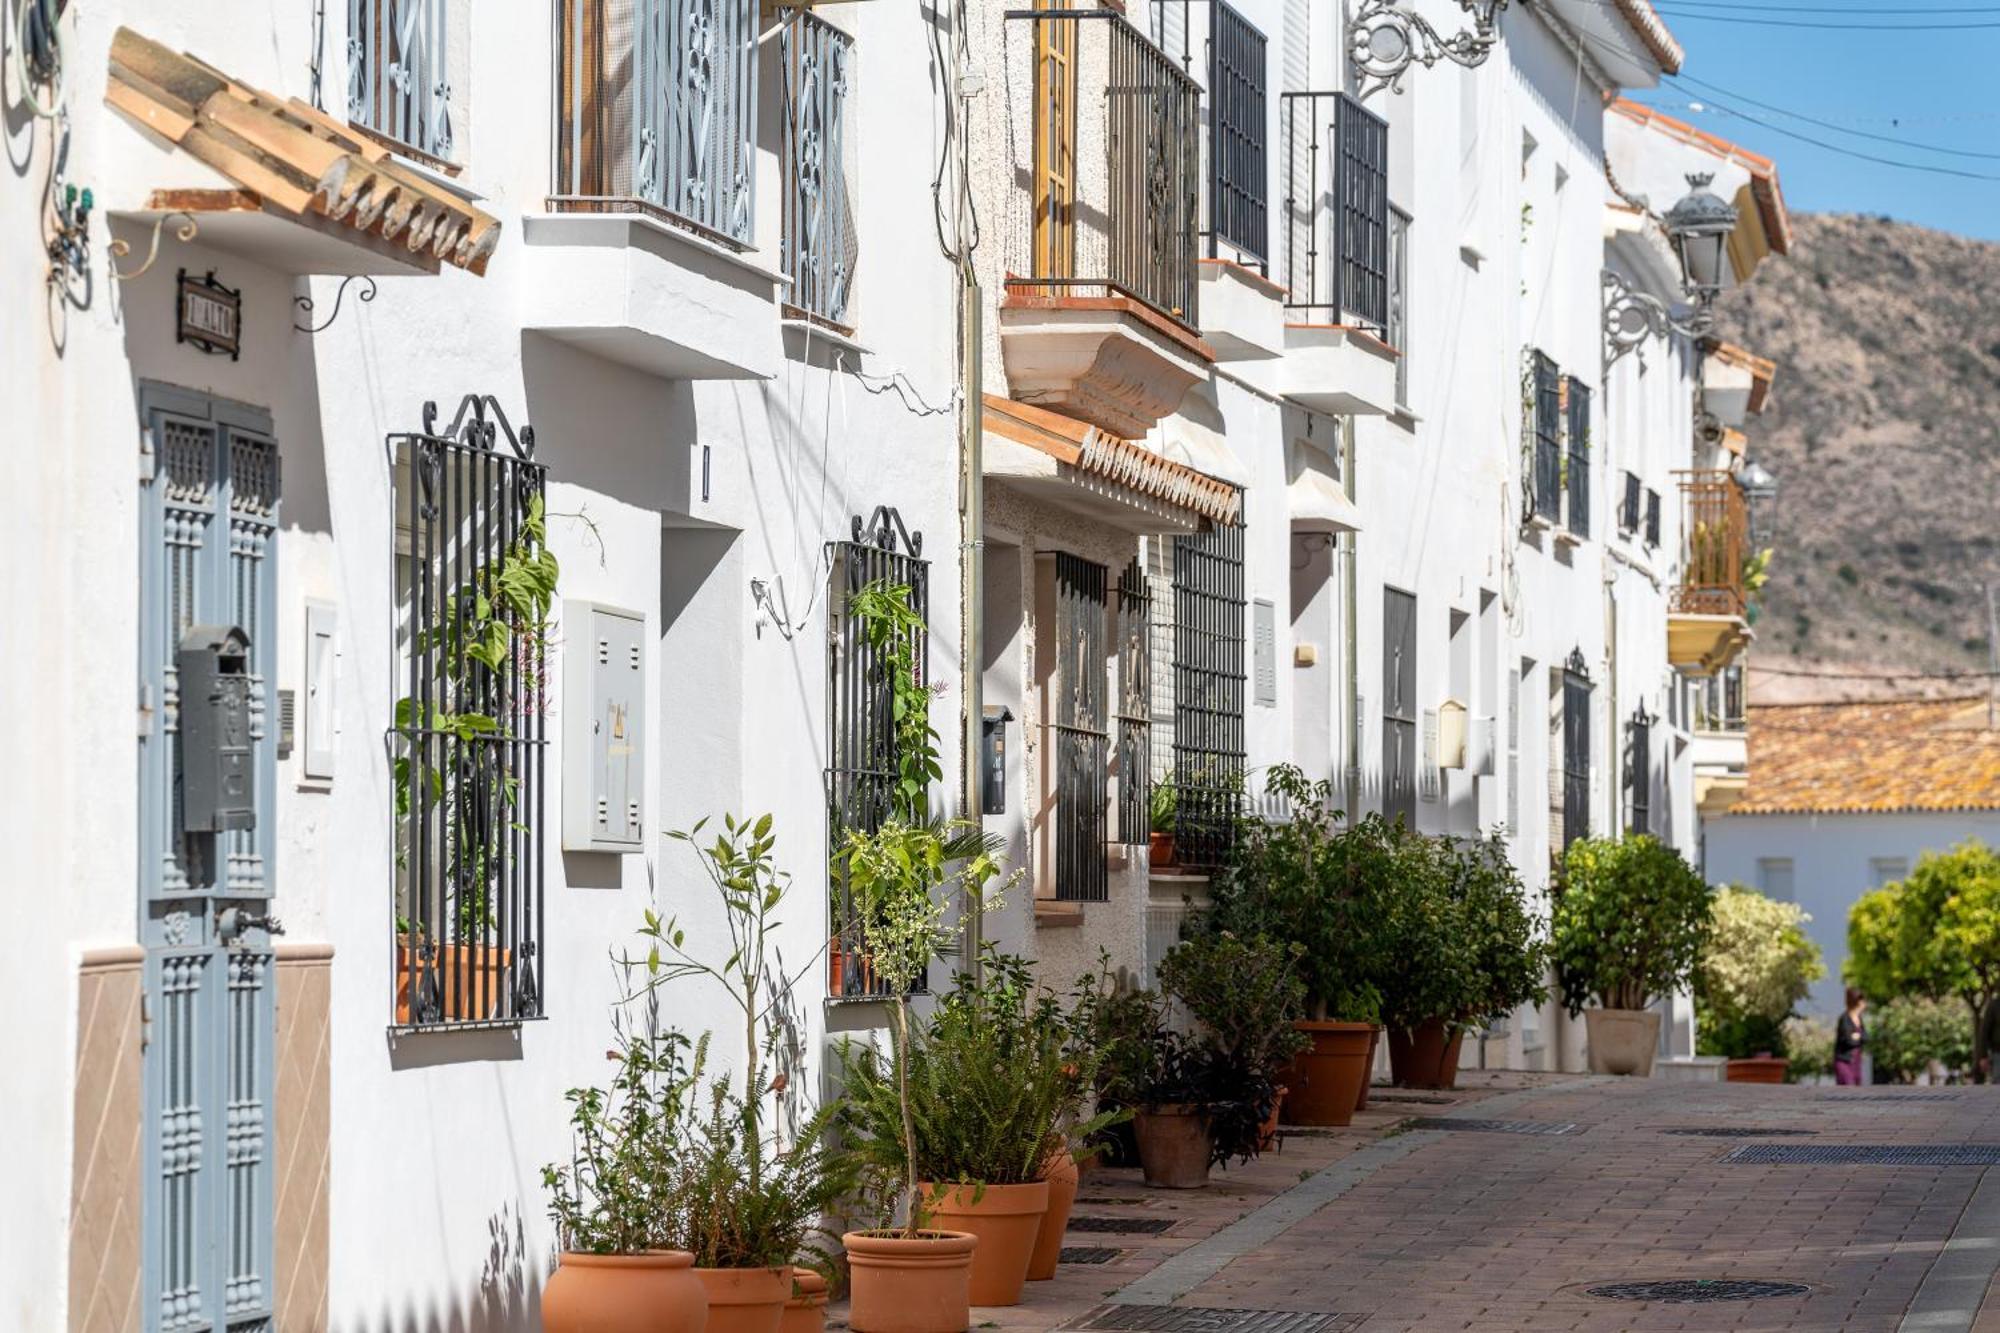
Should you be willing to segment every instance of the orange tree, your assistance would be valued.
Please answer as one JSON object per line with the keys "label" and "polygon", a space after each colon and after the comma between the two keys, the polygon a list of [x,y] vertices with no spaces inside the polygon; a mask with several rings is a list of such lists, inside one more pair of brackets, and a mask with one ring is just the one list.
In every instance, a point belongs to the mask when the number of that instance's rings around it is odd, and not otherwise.
{"label": "orange tree", "polygon": [[1977,839],[1969,839],[1946,853],[1924,853],[1908,878],[1861,897],[1850,910],[1848,928],[1850,956],[1844,970],[1847,980],[1878,1000],[1910,995],[1958,999],[1967,1004],[1974,1030],[1973,1059],[1977,1069],[1988,1057],[1982,1016],[2000,990],[2000,854]]}

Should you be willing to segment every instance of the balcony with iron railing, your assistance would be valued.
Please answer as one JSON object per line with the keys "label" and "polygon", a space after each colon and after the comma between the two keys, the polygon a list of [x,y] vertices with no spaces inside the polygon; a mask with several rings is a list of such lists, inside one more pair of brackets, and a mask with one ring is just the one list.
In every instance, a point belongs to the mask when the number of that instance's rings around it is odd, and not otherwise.
{"label": "balcony with iron railing", "polygon": [[1030,171],[1007,210],[1025,224],[1006,240],[1007,273],[999,315],[1002,354],[1011,393],[1129,438],[1144,435],[1206,373],[1215,353],[1199,335],[1200,85],[1185,69],[1115,10],[1051,7],[1009,12],[1007,66],[1031,77],[1008,80],[1009,113],[1030,149]]}
{"label": "balcony with iron railing", "polygon": [[1683,553],[1681,577],[1672,590],[1669,611],[1669,658],[1674,666],[1710,675],[1734,662],[1751,637],[1747,621],[1746,562],[1749,553],[1747,504],[1741,487],[1731,472],[1706,469],[1680,472]]}
{"label": "balcony with iron railing", "polygon": [[1407,218],[1400,225],[1388,201],[1388,124],[1343,92],[1292,92],[1280,97],[1281,281],[1286,290],[1286,352],[1281,377],[1284,395],[1315,409],[1340,414],[1385,414],[1399,406],[1398,350],[1389,337],[1403,334],[1407,318],[1406,292],[1399,285],[1407,276]]}
{"label": "balcony with iron railing", "polygon": [[1265,35],[1225,0],[1212,0],[1198,8],[1179,0],[1155,0],[1154,14],[1180,21],[1159,26],[1186,29],[1206,21],[1204,157],[1206,163],[1200,279],[1201,332],[1221,362],[1275,358],[1284,352],[1285,290],[1272,276],[1271,254],[1268,58]]}

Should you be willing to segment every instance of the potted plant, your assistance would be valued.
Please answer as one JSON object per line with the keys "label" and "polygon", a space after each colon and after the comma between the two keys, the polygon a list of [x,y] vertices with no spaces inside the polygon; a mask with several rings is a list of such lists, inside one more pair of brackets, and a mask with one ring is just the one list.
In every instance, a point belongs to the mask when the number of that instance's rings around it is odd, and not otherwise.
{"label": "potted plant", "polygon": [[[946,942],[945,906],[938,892],[954,890],[966,901],[989,898],[999,874],[999,842],[968,821],[910,820],[893,816],[874,832],[849,831],[836,853],[835,876],[846,881],[857,919],[851,928],[865,943],[888,990],[892,1072],[877,1079],[876,1087],[893,1086],[896,1106],[890,1134],[900,1139],[894,1195],[902,1200],[905,1224],[850,1231],[842,1237],[851,1270],[850,1326],[857,1333],[957,1333],[969,1324],[971,1268],[977,1239],[971,1232],[930,1227],[915,1106],[927,1090],[915,1081],[908,994]],[[881,1119],[865,1110],[882,1102],[865,1087],[868,1054],[845,1050],[842,1059],[848,1075],[851,1120],[880,1129]],[[876,1162],[885,1160],[879,1136],[874,1142]],[[1044,1184],[1038,1209],[1047,1205]]]}
{"label": "potted plant", "polygon": [[1777,901],[1744,887],[1729,885],[1715,891],[1711,927],[1693,978],[1699,1053],[1728,1057],[1727,1076],[1730,1081],[1777,1083],[1787,1081],[1787,1025],[1814,982],[1826,974],[1821,953],[1802,928],[1810,919],[1797,904]]}
{"label": "potted plant", "polygon": [[1175,787],[1166,783],[1157,783],[1152,787],[1149,798],[1149,867],[1153,869],[1168,869],[1176,864],[1176,854],[1174,836],[1177,807]]}
{"label": "potted plant", "polygon": [[1287,1124],[1348,1125],[1365,1092],[1380,1013],[1379,977],[1390,961],[1381,956],[1375,938],[1382,917],[1378,896],[1395,871],[1403,829],[1376,816],[1337,828],[1344,818],[1330,807],[1331,783],[1307,781],[1298,768],[1278,765],[1267,774],[1267,792],[1289,803],[1288,821],[1247,821],[1235,856],[1211,881],[1212,925],[1248,937],[1265,934],[1298,946],[1297,966],[1305,993],[1305,1016],[1294,1025],[1310,1040],[1282,1079],[1288,1090],[1282,1114]]}
{"label": "potted plant", "polygon": [[765,1072],[766,1037],[798,978],[773,971],[770,946],[791,881],[776,865],[772,816],[750,819],[725,815],[711,842],[705,836],[707,820],[668,836],[691,847],[719,903],[727,940],[710,950],[691,945],[679,921],[648,910],[640,936],[646,956],[626,961],[629,969],[643,965],[648,993],[682,980],[708,980],[723,989],[740,1015],[743,1064],[740,1091],[719,1079],[706,1089],[705,1107],[687,1115],[681,1126],[681,1247],[695,1255],[695,1275],[706,1288],[714,1333],[775,1333],[794,1290],[794,1267],[802,1257],[816,1257],[819,1220],[853,1189],[856,1176],[849,1156],[829,1150],[825,1138],[835,1106],[824,1107],[784,1133],[779,1099],[795,1098],[788,1073],[772,1079]]}
{"label": "potted plant", "polygon": [[1262,935],[1245,939],[1225,930],[1194,934],[1166,955],[1159,967],[1161,989],[1191,1017],[1211,1052],[1210,1060],[1235,1093],[1227,1106],[1213,1114],[1226,1122],[1214,1126],[1215,1137],[1237,1157],[1237,1146],[1254,1132],[1254,1148],[1262,1151],[1274,1145],[1280,1109],[1289,1092],[1281,1080],[1298,1054],[1310,1045],[1310,1038],[1296,1027],[1305,1010],[1305,987],[1297,969],[1301,948]]}
{"label": "potted plant", "polygon": [[562,1255],[540,1298],[542,1322],[551,1333],[704,1333],[708,1307],[706,1292],[691,1270],[695,1256],[673,1246],[683,1209],[676,1134],[692,1084],[685,1061],[686,1041],[677,1033],[622,1033],[613,1057],[618,1069],[607,1088],[574,1088],[568,1093],[574,1146],[569,1163],[546,1165],[542,1174]]}
{"label": "potted plant", "polygon": [[1688,985],[1708,930],[1712,900],[1707,885],[1675,849],[1643,834],[1618,840],[1583,838],[1572,843],[1562,860],[1552,921],[1552,952],[1565,1003],[1572,1018],[1584,1015],[1591,1073],[1650,1076],[1658,1040],[1661,1016],[1646,1006]]}

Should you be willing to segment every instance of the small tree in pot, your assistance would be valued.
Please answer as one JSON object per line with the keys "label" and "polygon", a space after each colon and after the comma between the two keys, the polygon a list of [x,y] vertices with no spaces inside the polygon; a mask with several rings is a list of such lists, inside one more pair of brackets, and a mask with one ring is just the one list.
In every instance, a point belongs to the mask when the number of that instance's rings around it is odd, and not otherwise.
{"label": "small tree in pot", "polygon": [[1280,1106],[1288,1090],[1278,1080],[1311,1040],[1295,1026],[1304,1013],[1305,989],[1297,964],[1300,948],[1261,935],[1247,940],[1225,931],[1196,935],[1169,952],[1159,966],[1160,988],[1192,1018],[1205,1050],[1205,1072],[1232,1095],[1210,1109],[1210,1134],[1223,1155],[1213,1160],[1219,1165],[1273,1145]]}
{"label": "small tree in pot", "polygon": [[1729,1057],[1728,1077],[1733,1081],[1783,1082],[1787,1071],[1786,1022],[1825,970],[1820,950],[1802,929],[1809,918],[1796,904],[1776,901],[1753,890],[1734,885],[1719,888],[1714,895],[1712,925],[1693,979],[1698,1021],[1698,1050],[1703,1054]]}
{"label": "small tree in pot", "polygon": [[[1707,885],[1676,850],[1647,835],[1617,840],[1583,838],[1570,845],[1561,865],[1552,924],[1552,949],[1564,1000],[1571,1017],[1584,1014],[1592,1073],[1650,1075],[1661,1017],[1646,1006],[1688,985],[1709,928],[1713,900]],[[1594,999],[1600,1008],[1585,1008]]]}

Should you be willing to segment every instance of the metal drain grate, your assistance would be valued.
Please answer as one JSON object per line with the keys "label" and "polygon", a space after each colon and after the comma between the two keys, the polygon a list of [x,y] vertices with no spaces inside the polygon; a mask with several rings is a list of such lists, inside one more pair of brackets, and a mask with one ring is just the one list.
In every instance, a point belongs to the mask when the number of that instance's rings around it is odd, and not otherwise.
{"label": "metal drain grate", "polygon": [[1808,1296],[1812,1288],[1803,1284],[1775,1281],[1681,1279],[1614,1283],[1587,1288],[1588,1294],[1614,1300],[1671,1304],[1703,1303]]}
{"label": "metal drain grate", "polygon": [[1107,1264],[1115,1260],[1125,1252],[1121,1249],[1108,1247],[1063,1247],[1060,1252],[1060,1262],[1064,1264],[1087,1265]]}
{"label": "metal drain grate", "polygon": [[1413,1124],[1411,1129],[1504,1133],[1540,1136],[1564,1135],[1575,1131],[1578,1127],[1575,1123],[1465,1118],[1433,1118]]}
{"label": "metal drain grate", "polygon": [[1868,1093],[1826,1094],[1813,1099],[1820,1102],[1839,1103],[1884,1103],[1923,1104],[1956,1100],[1961,1094],[1954,1092],[1913,1091],[1906,1093]]}
{"label": "metal drain grate", "polygon": [[1174,1225],[1178,1219],[1170,1218],[1128,1218],[1105,1216],[1072,1216],[1068,1221],[1067,1230],[1073,1232],[1110,1232],[1134,1234],[1162,1234]]}
{"label": "metal drain grate", "polygon": [[1711,1127],[1669,1127],[1657,1131],[1667,1135],[1721,1138],[1746,1138],[1815,1136],[1820,1131],[1809,1129],[1791,1128]]}
{"label": "metal drain grate", "polygon": [[1404,1092],[1382,1089],[1372,1089],[1369,1095],[1371,1101],[1405,1104],[1446,1105],[1456,1104],[1461,1098],[1441,1094],[1417,1092]]}
{"label": "metal drain grate", "polygon": [[1344,1314],[1117,1304],[1106,1304],[1095,1307],[1061,1328],[1073,1330],[1105,1330],[1120,1333],[1332,1333],[1353,1328],[1361,1316]]}
{"label": "metal drain grate", "polygon": [[1088,1196],[1079,1194],[1074,1201],[1079,1204],[1106,1206],[1138,1206],[1146,1204],[1149,1200],[1136,1196]]}
{"label": "metal drain grate", "polygon": [[2000,1144],[1924,1145],[1825,1145],[1751,1144],[1734,1149],[1722,1158],[1724,1162],[1750,1164],[1880,1165],[1930,1167],[1985,1166],[2000,1164]]}

